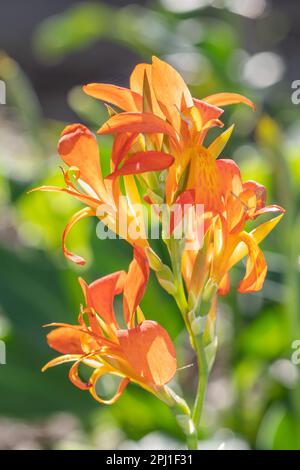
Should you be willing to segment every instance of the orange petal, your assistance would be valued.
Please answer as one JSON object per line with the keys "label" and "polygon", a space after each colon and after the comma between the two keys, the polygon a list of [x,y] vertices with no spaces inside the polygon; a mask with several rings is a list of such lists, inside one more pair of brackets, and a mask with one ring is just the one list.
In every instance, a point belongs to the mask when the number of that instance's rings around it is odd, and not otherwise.
{"label": "orange petal", "polygon": [[[260,225],[250,232],[250,234],[258,245],[264,239],[275,227],[279,223],[283,216],[282,214]],[[245,256],[247,255],[248,251],[247,245],[243,242],[240,242],[236,248],[229,262],[230,267],[231,267],[241,260]]]}
{"label": "orange petal", "polygon": [[84,203],[89,205],[95,209],[99,206],[99,200],[87,195],[81,193],[76,190],[71,190],[67,188],[62,188],[54,186],[46,185],[48,186],[41,186],[33,189],[28,192],[30,193],[35,191],[50,192],[59,192],[68,194],[79,200]]}
{"label": "orange petal", "polygon": [[69,378],[72,383],[78,388],[82,390],[87,390],[89,389],[91,385],[89,383],[83,382],[80,378],[78,374],[78,368],[82,361],[82,359],[80,359],[71,366],[69,373]]}
{"label": "orange petal", "polygon": [[48,345],[52,348],[59,352],[63,354],[84,354],[81,345],[81,340],[82,332],[74,326],[74,328],[62,327],[57,328],[48,333],[47,338]]}
{"label": "orange petal", "polygon": [[118,176],[134,174],[138,174],[150,171],[161,171],[169,167],[174,162],[174,158],[170,155],[163,152],[153,151],[142,151],[131,155],[121,168],[113,172],[108,178],[114,178]]}
{"label": "orange petal", "polygon": [[182,104],[184,101],[185,107],[193,107],[193,100],[188,88],[182,77],[180,75],[175,69],[165,62],[154,56],[152,59],[152,84],[155,95],[160,107],[167,119],[173,126],[178,133],[180,131],[181,119],[180,111],[182,110]]}
{"label": "orange petal", "polygon": [[222,296],[223,296],[227,295],[230,290],[230,280],[228,272],[224,275],[224,276],[219,284],[218,294]]}
{"label": "orange petal", "polygon": [[50,361],[42,368],[42,372],[46,371],[48,368],[56,366],[62,364],[70,362],[78,361],[82,356],[83,355],[75,354],[66,354],[55,358]]}
{"label": "orange petal", "polygon": [[247,246],[248,250],[248,254],[245,277],[243,279],[239,284],[238,291],[243,293],[248,292],[254,292],[259,290],[262,288],[267,271],[267,265],[263,253],[260,249],[252,236],[245,232],[240,233],[240,238]]}
{"label": "orange petal", "polygon": [[142,248],[136,246],[134,249],[134,258],[129,267],[128,273],[125,280],[123,298],[123,304],[124,316],[127,326],[133,326],[134,316],[135,311],[141,300],[144,294],[150,273],[149,264],[148,260]]}
{"label": "orange petal", "polygon": [[73,166],[78,168],[80,172],[80,178],[91,187],[100,198],[104,198],[106,191],[103,181],[99,158],[99,154],[98,145],[95,136],[84,126],[80,124],[72,124],[65,128],[61,135],[58,146],[58,151],[62,159],[69,167]]}
{"label": "orange petal", "polygon": [[75,263],[80,265],[84,265],[86,262],[83,258],[75,254],[68,250],[65,244],[66,240],[66,238],[71,230],[77,222],[84,218],[95,215],[95,211],[92,209],[88,207],[86,207],[81,210],[73,215],[64,230],[62,238],[62,246],[64,255],[71,261]]}
{"label": "orange petal", "polygon": [[86,94],[102,101],[110,103],[125,111],[131,111],[142,110],[142,97],[138,94],[126,88],[109,84],[99,83],[91,83],[83,86],[83,90]]}
{"label": "orange petal", "polygon": [[102,404],[110,405],[113,404],[119,399],[123,392],[129,382],[129,378],[124,378],[119,385],[119,386],[114,396],[110,399],[104,399],[100,397],[96,390],[96,386],[99,379],[108,373],[112,373],[112,369],[108,367],[104,366],[100,368],[96,370],[95,370],[90,379],[90,388],[89,390],[91,394],[95,400]]}
{"label": "orange petal", "polygon": [[177,136],[175,131],[167,122],[151,113],[130,113],[122,113],[112,116],[97,132],[102,135],[108,134],[129,132],[136,133],[162,133],[168,135],[176,146],[177,140]]}
{"label": "orange petal", "polygon": [[118,337],[123,354],[126,359],[131,366],[136,375],[133,379],[139,382],[145,382],[151,386],[161,386],[169,382],[175,374],[177,365],[176,358],[176,352],[172,342],[166,330],[156,322],[146,320],[137,327],[132,329],[118,331]]}
{"label": "orange petal", "polygon": [[255,110],[255,106],[253,102],[247,98],[242,95],[235,93],[230,93],[223,92],[215,94],[203,98],[203,101],[205,101],[210,104],[220,107],[233,104],[238,104],[242,103],[247,105],[253,109],[254,110]]}
{"label": "orange petal", "polygon": [[125,271],[119,271],[101,278],[88,285],[84,285],[84,292],[86,299],[87,306],[95,310],[105,322],[109,326],[118,327],[115,316],[113,305],[115,296],[118,294],[123,287],[123,282],[125,278]]}
{"label": "orange petal", "polygon": [[125,158],[138,134],[134,133],[123,133],[116,136],[115,136],[112,149],[111,161],[112,165],[111,166],[112,170],[115,170],[124,158]]}
{"label": "orange petal", "polygon": [[194,104],[200,112],[202,120],[202,124],[203,126],[210,121],[218,119],[224,111],[220,108],[218,108],[218,107],[208,103],[203,100],[201,100],[193,98],[193,102]]}

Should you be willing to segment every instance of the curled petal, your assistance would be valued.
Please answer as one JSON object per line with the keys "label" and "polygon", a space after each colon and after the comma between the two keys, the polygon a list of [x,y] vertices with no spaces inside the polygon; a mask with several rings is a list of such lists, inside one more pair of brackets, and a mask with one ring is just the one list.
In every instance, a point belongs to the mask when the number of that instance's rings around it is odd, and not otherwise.
{"label": "curled petal", "polygon": [[83,382],[80,378],[78,374],[78,368],[82,361],[82,357],[81,359],[75,362],[72,366],[69,371],[69,378],[72,383],[78,388],[82,390],[87,390],[89,389],[91,385],[88,383]]}
{"label": "curled petal", "polygon": [[96,390],[96,386],[99,379],[108,373],[112,373],[112,369],[108,367],[104,366],[102,366],[102,367],[94,371],[94,372],[91,377],[89,382],[90,384],[89,390],[91,394],[95,400],[102,404],[110,405],[113,404],[119,399],[123,392],[129,382],[129,378],[124,378],[119,385],[119,386],[114,396],[110,399],[104,399],[100,397]]}
{"label": "curled petal", "polygon": [[50,361],[42,368],[42,372],[46,371],[48,368],[56,366],[61,364],[77,361],[83,356],[79,354],[65,354],[65,355],[57,357]]}
{"label": "curled petal", "polygon": [[235,93],[230,93],[223,92],[215,94],[203,98],[203,102],[204,101],[215,106],[220,107],[233,104],[240,104],[242,103],[247,105],[253,109],[254,110],[255,110],[255,106],[253,102],[247,98],[242,95]]}
{"label": "curled petal", "polygon": [[84,265],[86,262],[83,258],[75,254],[68,250],[65,244],[66,240],[66,238],[71,230],[77,222],[84,218],[88,217],[93,216],[95,215],[95,211],[92,209],[88,207],[86,207],[73,215],[65,228],[64,233],[63,231],[62,242],[63,252],[66,257],[71,261],[75,263],[80,265]]}
{"label": "curled petal", "polygon": [[87,195],[80,193],[76,190],[71,190],[67,188],[63,188],[55,186],[45,185],[33,189],[27,192],[30,193],[35,191],[52,192],[65,193],[72,196],[77,199],[86,204],[87,204],[96,209],[99,205],[99,200]]}
{"label": "curled petal", "polygon": [[142,97],[138,94],[126,88],[109,84],[99,83],[91,83],[83,86],[83,90],[86,94],[102,101],[110,103],[125,111],[132,111],[141,110],[142,106]]}
{"label": "curled petal", "polygon": [[[265,237],[272,231],[282,218],[284,214],[282,214],[260,225],[250,232],[250,234],[258,245]],[[234,265],[247,255],[248,251],[247,245],[242,241],[237,246],[234,252],[229,261],[229,266],[231,267]]]}
{"label": "curled petal", "polygon": [[267,267],[265,259],[263,253],[260,249],[252,236],[245,232],[240,233],[240,238],[247,246],[248,250],[248,254],[245,277],[243,279],[240,283],[238,289],[239,292],[254,292],[259,290],[262,288],[267,271]]}

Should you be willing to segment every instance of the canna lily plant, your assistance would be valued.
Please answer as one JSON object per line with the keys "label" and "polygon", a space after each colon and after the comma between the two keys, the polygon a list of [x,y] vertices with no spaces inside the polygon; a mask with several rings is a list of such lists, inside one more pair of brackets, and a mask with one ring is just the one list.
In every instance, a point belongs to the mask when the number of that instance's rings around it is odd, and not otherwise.
{"label": "canna lily plant", "polygon": [[[53,324],[56,328],[47,335],[49,345],[63,355],[49,362],[44,369],[66,362],[73,362],[68,376],[77,387],[89,391],[98,402],[111,405],[120,397],[129,382],[134,382],[161,399],[172,408],[185,435],[189,449],[197,449],[197,438],[209,375],[214,362],[217,346],[216,322],[218,296],[227,294],[230,288],[229,272],[241,259],[246,258],[246,272],[238,287],[238,292],[245,293],[261,290],[267,271],[267,263],[259,245],[283,217],[284,209],[277,205],[266,205],[266,188],[254,181],[243,181],[238,165],[232,160],[220,157],[233,131],[233,126],[222,132],[207,146],[205,137],[212,127],[224,127],[220,118],[226,105],[243,103],[254,109],[253,102],[237,93],[220,93],[200,99],[193,98],[182,77],[167,63],[154,57],[151,64],[137,64],[130,78],[130,89],[108,84],[94,83],[82,87],[86,94],[107,103],[108,119],[98,130],[99,135],[111,134],[113,138],[109,175],[103,177],[96,138],[83,124],[74,124],[65,128],[59,140],[58,151],[67,169],[62,170],[66,187],[40,186],[38,190],[64,192],[84,203],[85,207],[71,218],[63,234],[63,250],[66,257],[77,264],[84,264],[84,260],[66,248],[65,241],[67,235],[76,222],[87,216],[96,216],[110,229],[133,245],[134,256],[127,273],[121,271],[106,276],[88,285],[80,279],[86,306],[81,308],[77,325]],[[160,284],[175,300],[181,313],[198,364],[198,384],[194,403],[191,407],[167,385],[176,375],[176,352],[167,331],[154,321],[146,320],[139,305],[147,285],[150,268],[154,270]],[[135,208],[142,203],[154,209],[158,221],[163,223],[158,205],[163,203],[167,218],[167,226],[162,225],[162,239],[169,251],[170,263],[164,264],[152,247],[147,237],[145,220]],[[101,398],[96,388],[98,380],[106,374],[112,374],[121,378],[119,387],[112,399]],[[119,325],[113,307],[114,297],[123,294],[123,313],[125,329]],[[247,222],[255,221],[263,214],[278,214],[249,231]],[[94,370],[87,382],[79,378],[78,369],[81,363]],[[180,238],[176,235],[179,222],[185,222],[188,214],[192,214],[192,224],[184,225]],[[173,208],[174,204],[182,210],[179,219],[174,217]],[[189,239],[191,229],[198,244],[190,246]],[[127,231],[128,223],[134,225],[135,238]],[[126,221],[125,229],[120,220]]]}

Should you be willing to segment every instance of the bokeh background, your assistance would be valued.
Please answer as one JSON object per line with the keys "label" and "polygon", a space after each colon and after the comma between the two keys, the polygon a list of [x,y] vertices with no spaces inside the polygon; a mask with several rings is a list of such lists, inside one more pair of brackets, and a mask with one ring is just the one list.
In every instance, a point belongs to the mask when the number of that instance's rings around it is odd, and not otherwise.
{"label": "bokeh background", "polygon": [[[100,406],[85,392],[75,389],[67,379],[67,366],[61,366],[42,374],[40,369],[55,353],[47,347],[42,324],[53,321],[75,321],[82,298],[77,281],[78,274],[90,281],[113,270],[127,267],[132,252],[124,241],[99,241],[96,236],[96,220],[82,222],[71,235],[69,245],[88,259],[86,267],[77,268],[65,260],[61,252],[61,233],[69,217],[79,205],[65,196],[41,193],[26,194],[29,189],[42,183],[62,183],[56,147],[59,134],[66,123],[80,121],[96,130],[105,118],[104,106],[81,93],[81,85],[88,82],[103,81],[127,86],[130,71],[137,62],[150,60],[153,53],[167,60],[182,73],[197,98],[220,90],[241,92],[255,101],[258,109],[255,113],[243,106],[227,108],[224,116],[225,124],[236,123],[235,133],[224,154],[233,158],[241,165],[243,177],[257,180],[267,186],[270,201],[283,205],[287,210],[285,218],[263,245],[270,268],[263,290],[259,294],[243,295],[234,292],[243,267],[234,270],[232,293],[220,302],[218,323],[219,349],[209,386],[201,436],[201,448],[217,448],[221,443],[225,448],[254,449],[300,449],[300,367],[291,362],[292,342],[300,338],[299,287],[300,222],[299,213],[300,164],[300,105],[291,103],[292,82],[300,78],[300,8],[298,0],[208,0],[88,1],[54,0],[50,2],[11,0],[0,4],[0,77],[7,86],[7,103],[0,105],[0,337],[6,343],[6,365],[0,365],[0,449],[66,449],[183,448],[183,438],[170,411],[149,394],[131,384],[116,405],[109,407]],[[180,368],[193,363],[193,357],[182,331],[183,326],[174,302],[164,294],[153,277],[142,305],[148,316],[159,321],[168,329],[177,346]],[[186,389],[191,397],[194,392],[195,370],[194,366],[178,371],[175,387]],[[111,141],[103,136],[100,142],[102,158],[108,159]],[[113,384],[106,381],[104,393],[109,393]]]}

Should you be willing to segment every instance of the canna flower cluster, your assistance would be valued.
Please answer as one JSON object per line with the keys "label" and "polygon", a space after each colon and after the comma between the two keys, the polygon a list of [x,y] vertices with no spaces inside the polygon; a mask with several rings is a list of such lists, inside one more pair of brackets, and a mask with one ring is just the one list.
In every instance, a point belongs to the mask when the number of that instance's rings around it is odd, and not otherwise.
{"label": "canna flower cluster", "polygon": [[[66,362],[73,362],[69,375],[71,381],[79,388],[89,390],[93,397],[102,403],[110,404],[116,401],[131,380],[174,407],[188,437],[188,445],[194,448],[205,391],[205,383],[215,355],[216,341],[215,321],[218,296],[227,294],[230,288],[229,272],[234,265],[246,257],[246,272],[238,287],[238,291],[244,293],[257,291],[262,288],[267,271],[266,261],[259,244],[279,222],[284,212],[280,205],[266,205],[266,188],[254,181],[243,181],[238,165],[232,160],[220,158],[233,130],[233,126],[221,132],[208,146],[205,142],[210,129],[224,127],[221,118],[224,106],[242,103],[254,109],[253,102],[237,93],[220,93],[199,99],[193,98],[182,77],[166,62],[154,57],[151,64],[137,64],[131,75],[129,88],[94,82],[83,87],[86,94],[107,104],[108,118],[97,131],[98,135],[110,134],[113,138],[109,175],[103,176],[96,136],[82,124],[71,124],[62,131],[58,146],[58,152],[66,167],[63,171],[65,187],[41,186],[38,190],[63,192],[81,201],[86,206],[71,217],[63,233],[63,252],[68,259],[78,264],[85,264],[84,259],[66,248],[66,237],[75,224],[84,217],[96,216],[110,229],[132,245],[134,256],[127,273],[120,271],[101,278],[89,285],[80,280],[87,306],[81,308],[77,325],[53,324],[56,328],[48,334],[48,344],[63,355],[49,362],[43,369]],[[197,395],[193,411],[166,385],[176,374],[176,353],[168,333],[157,323],[145,318],[139,305],[147,285],[150,267],[154,270],[161,286],[174,297],[183,317],[199,365],[199,381]],[[144,216],[135,209],[140,204],[156,208],[161,203],[167,207],[169,224],[162,237],[170,256],[170,265],[164,264],[155,252],[146,236]],[[191,249],[187,242],[187,232],[179,239],[175,237],[177,222],[172,213],[174,204],[182,208],[181,219],[185,219],[188,211],[193,213],[193,229],[199,244]],[[105,400],[99,396],[96,389],[97,381],[105,374],[112,374],[123,378],[113,399]],[[123,293],[123,312],[126,329],[119,327],[113,308],[114,297]],[[78,368],[81,363],[88,365],[93,371],[88,382],[83,382],[78,376]],[[268,213],[275,216],[247,232],[246,223]],[[126,221],[125,227],[131,224],[138,236],[133,237],[120,221]],[[196,211],[200,204],[202,212]],[[157,209],[158,222],[161,217]]]}

